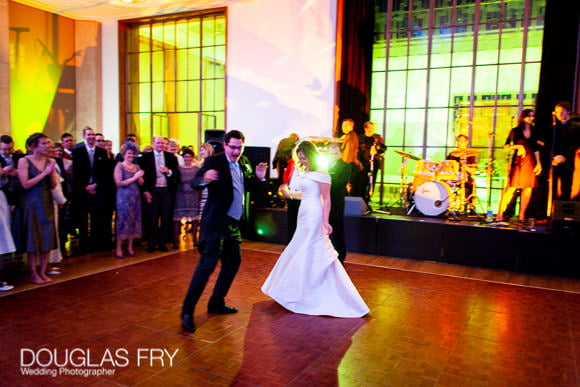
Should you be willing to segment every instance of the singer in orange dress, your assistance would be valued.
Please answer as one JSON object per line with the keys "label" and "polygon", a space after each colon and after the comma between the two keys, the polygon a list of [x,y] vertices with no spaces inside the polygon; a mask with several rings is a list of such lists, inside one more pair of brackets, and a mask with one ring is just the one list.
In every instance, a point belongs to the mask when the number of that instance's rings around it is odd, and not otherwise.
{"label": "singer in orange dress", "polygon": [[508,183],[501,197],[496,221],[503,221],[504,213],[516,190],[521,189],[520,208],[518,218],[520,222],[526,222],[526,211],[528,207],[532,193],[533,188],[537,187],[537,176],[541,173],[542,169],[538,142],[533,129],[533,125],[535,118],[535,112],[531,109],[524,109],[520,114],[518,121],[518,126],[511,130],[506,140],[504,149],[514,151],[511,161],[511,166],[508,179]]}

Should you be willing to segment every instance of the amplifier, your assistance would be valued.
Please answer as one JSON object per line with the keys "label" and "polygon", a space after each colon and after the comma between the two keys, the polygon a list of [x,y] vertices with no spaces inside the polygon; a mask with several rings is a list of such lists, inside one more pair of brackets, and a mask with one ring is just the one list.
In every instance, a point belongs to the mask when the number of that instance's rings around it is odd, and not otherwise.
{"label": "amplifier", "polygon": [[363,215],[367,213],[369,209],[362,197],[349,196],[345,197],[345,201],[344,214],[347,215]]}

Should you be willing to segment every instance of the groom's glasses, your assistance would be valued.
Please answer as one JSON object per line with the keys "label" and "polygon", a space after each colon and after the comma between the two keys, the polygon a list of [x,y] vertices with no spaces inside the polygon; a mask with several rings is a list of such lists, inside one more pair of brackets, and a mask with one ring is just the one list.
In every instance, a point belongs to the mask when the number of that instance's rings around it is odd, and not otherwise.
{"label": "groom's glasses", "polygon": [[227,146],[231,149],[233,150],[237,150],[242,151],[244,147],[243,145],[241,146],[233,146],[228,144]]}

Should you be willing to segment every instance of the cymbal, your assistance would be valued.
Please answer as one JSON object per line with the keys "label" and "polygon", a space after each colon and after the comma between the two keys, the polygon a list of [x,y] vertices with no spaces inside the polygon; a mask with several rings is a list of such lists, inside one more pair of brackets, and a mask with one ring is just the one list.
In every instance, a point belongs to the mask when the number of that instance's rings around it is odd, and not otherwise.
{"label": "cymbal", "polygon": [[420,160],[420,158],[411,154],[398,150],[394,150],[394,152],[395,152],[403,157],[406,157],[412,160]]}
{"label": "cymbal", "polygon": [[457,149],[450,151],[450,155],[454,157],[469,157],[479,155],[477,154],[481,151],[479,149],[468,148],[464,149]]}

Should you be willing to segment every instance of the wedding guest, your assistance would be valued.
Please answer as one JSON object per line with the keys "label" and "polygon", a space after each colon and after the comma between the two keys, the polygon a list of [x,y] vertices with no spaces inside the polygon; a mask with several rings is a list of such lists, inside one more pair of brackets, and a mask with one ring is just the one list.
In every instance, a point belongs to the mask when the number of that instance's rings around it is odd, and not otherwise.
{"label": "wedding guest", "polygon": [[[53,281],[47,276],[48,252],[57,247],[57,242],[51,191],[57,184],[56,162],[46,156],[51,146],[47,136],[41,133],[34,133],[27,139],[26,144],[29,154],[18,161],[18,175],[24,191],[22,219],[23,233],[23,250],[28,253],[28,258],[30,273],[30,282],[37,284],[43,284]],[[37,265],[41,266],[38,270]]]}
{"label": "wedding guest", "polygon": [[174,155],[177,159],[179,167],[180,166],[182,166],[184,161],[182,156],[180,153],[180,149],[179,142],[176,138],[172,138],[170,139],[169,140],[169,146],[168,150],[169,152],[174,154]]}
{"label": "wedding guest", "polygon": [[140,239],[142,226],[141,217],[142,216],[140,191],[139,186],[143,184],[144,171],[134,161],[138,151],[136,145],[132,142],[125,142],[120,151],[123,161],[118,163],[114,170],[114,180],[117,187],[116,200],[116,218],[115,222],[116,230],[116,245],[115,254],[117,258],[123,258],[122,244],[124,240],[127,240],[127,251],[130,256],[135,256],[133,245],[135,237]]}
{"label": "wedding guest", "polygon": [[[193,163],[201,168],[206,158],[214,154],[214,149],[212,145],[208,143],[205,143],[200,146],[199,151],[199,158]],[[208,197],[208,191],[207,187],[201,190],[201,196],[199,206],[200,215],[203,211],[203,209]]]}
{"label": "wedding guest", "polygon": [[191,182],[200,167],[193,164],[194,158],[194,152],[187,148],[183,150],[183,165],[179,165],[180,175],[180,181],[177,187],[174,210],[174,237],[173,248],[178,249],[178,242],[181,231],[182,221],[184,220],[190,224],[193,231],[193,243],[196,248],[198,244],[197,237],[197,230],[201,216],[200,215],[200,205],[201,191],[191,188]]}
{"label": "wedding guest", "polygon": [[78,220],[79,234],[79,247],[82,252],[91,251],[110,251],[112,242],[111,227],[111,220],[109,216],[108,198],[113,188],[112,172],[106,150],[97,146],[95,134],[92,128],[86,126],[83,130],[84,142],[73,150],[73,202],[74,212]]}
{"label": "wedding guest", "polygon": [[66,249],[65,247],[68,240],[68,235],[74,233],[73,217],[71,201],[72,199],[72,159],[64,159],[64,148],[61,143],[54,143],[54,159],[57,164],[57,171],[59,175],[60,187],[62,193],[66,199],[65,203],[58,208],[58,221],[57,232],[59,239],[59,244],[62,255],[66,255]]}
{"label": "wedding guest", "polygon": [[73,156],[72,157],[72,153],[75,147],[74,137],[69,133],[63,133],[61,136],[61,142],[63,146],[64,150],[63,158],[68,160],[72,160]]}
{"label": "wedding guest", "polygon": [[147,219],[146,223],[149,228],[147,233],[148,241],[148,252],[153,252],[157,249],[163,252],[168,252],[166,244],[172,240],[172,229],[173,209],[176,185],[179,180],[179,172],[177,160],[173,154],[167,151],[168,141],[165,137],[157,136],[153,140],[154,151],[142,154],[139,160],[139,165],[145,171],[142,193],[145,199],[144,206]]}
{"label": "wedding guest", "polygon": [[55,168],[57,173],[57,183],[55,187],[51,189],[51,193],[54,211],[54,219],[57,238],[57,247],[53,250],[50,251],[48,255],[49,267],[46,274],[53,275],[61,274],[57,265],[59,263],[63,260],[63,256],[61,248],[59,230],[60,224],[59,211],[67,201],[62,188],[62,183],[64,180],[61,175],[62,171],[60,161],[62,160],[55,158],[55,150],[56,148],[51,140],[49,140],[51,146],[46,156],[55,160],[56,164]]}
{"label": "wedding guest", "polygon": [[2,276],[4,255],[9,254],[16,251],[15,244],[13,240],[11,228],[11,212],[5,195],[3,189],[3,184],[8,180],[4,178],[4,174],[11,174],[13,169],[8,169],[0,168],[0,291],[8,291],[13,289],[14,287],[3,280]]}

